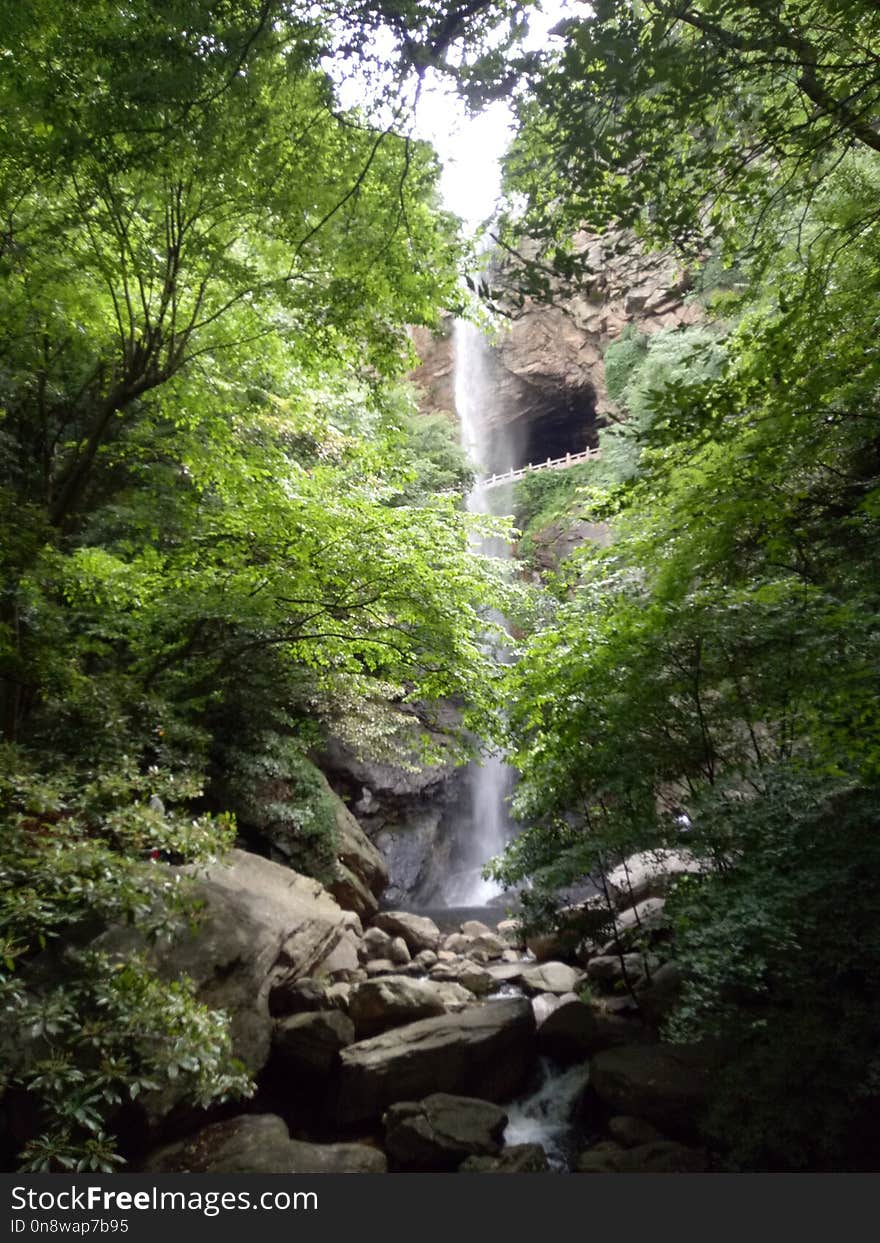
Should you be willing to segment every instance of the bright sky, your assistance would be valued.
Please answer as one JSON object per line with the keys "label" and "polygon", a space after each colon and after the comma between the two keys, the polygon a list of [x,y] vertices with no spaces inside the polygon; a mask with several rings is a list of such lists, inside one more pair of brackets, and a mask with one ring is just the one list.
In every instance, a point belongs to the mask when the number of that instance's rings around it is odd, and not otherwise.
{"label": "bright sky", "polygon": [[[500,160],[511,140],[513,119],[509,105],[503,100],[494,102],[475,117],[469,117],[463,103],[448,84],[438,80],[436,74],[431,82],[426,81],[417,107],[416,130],[419,136],[431,141],[437,150],[443,165],[441,188],[445,205],[463,219],[471,230],[493,215],[500,191]],[[565,16],[585,6],[572,0],[542,0],[541,11],[531,10],[529,17],[529,32],[522,46],[526,50],[536,50],[547,45],[549,31]]]}
{"label": "bright sky", "polygon": [[[435,145],[443,166],[441,189],[445,205],[463,219],[470,231],[494,214],[500,188],[500,159],[509,143],[512,131],[512,114],[506,102],[497,100],[476,117],[469,117],[464,104],[449,83],[430,70],[425,76],[416,109],[414,124],[415,133]],[[522,46],[527,50],[534,50],[547,45],[549,31],[565,16],[587,8],[578,0],[540,0],[540,9],[530,10],[529,32]],[[337,83],[343,105],[357,105],[367,92],[356,76]],[[331,63],[326,66],[333,73]]]}

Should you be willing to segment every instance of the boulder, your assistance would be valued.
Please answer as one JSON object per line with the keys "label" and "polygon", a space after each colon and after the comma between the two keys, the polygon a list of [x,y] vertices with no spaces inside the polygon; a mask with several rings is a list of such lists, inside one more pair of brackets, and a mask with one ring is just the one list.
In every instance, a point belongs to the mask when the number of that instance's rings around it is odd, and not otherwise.
{"label": "boulder", "polygon": [[[622,956],[613,954],[609,955],[599,955],[592,958],[586,963],[586,975],[590,981],[611,988],[619,984],[623,987],[627,981],[630,988],[634,988],[645,976],[645,957],[637,953],[627,953]],[[652,969],[658,961],[652,956],[648,956],[648,966]],[[626,982],[624,978],[624,969],[626,973]]]}
{"label": "boulder", "polygon": [[563,1064],[584,1061],[600,1051],[623,1044],[639,1037],[640,1029],[628,1020],[598,1014],[588,1005],[576,999],[558,1005],[539,1023],[537,1039],[539,1053]]}
{"label": "boulder", "polygon": [[497,934],[503,938],[508,945],[514,949],[525,950],[525,938],[521,922],[516,919],[508,919],[500,922],[497,926]]}
{"label": "boulder", "polygon": [[549,1164],[544,1150],[537,1142],[508,1146],[498,1156],[470,1156],[458,1168],[458,1173],[485,1173],[514,1174],[545,1173],[549,1172]]}
{"label": "boulder", "polygon": [[[539,962],[544,962],[574,957],[583,941],[599,938],[604,941],[612,928],[612,915],[603,896],[594,894],[580,903],[562,908],[556,913],[556,925],[553,929],[531,933],[526,937],[527,948]],[[609,890],[611,901],[616,901],[616,891]]]}
{"label": "boulder", "polygon": [[329,998],[330,987],[326,981],[321,981],[308,977],[300,980],[294,971],[281,977],[273,984],[269,994],[269,1012],[274,1017],[278,1017],[333,1008],[333,1004]]}
{"label": "boulder", "polygon": [[334,804],[334,824],[338,862],[355,875],[371,895],[379,897],[388,883],[388,869],[382,856],[343,801],[328,787]]}
{"label": "boulder", "polygon": [[612,1143],[599,1144],[579,1156],[574,1164],[574,1173],[641,1173],[650,1174],[673,1173],[703,1173],[708,1171],[709,1163],[705,1150],[662,1139],[627,1149]]}
{"label": "boulder", "polygon": [[484,935],[492,935],[492,929],[483,922],[476,920],[469,920],[462,923],[460,927],[460,932],[467,937],[473,938],[477,938]]}
{"label": "boulder", "polygon": [[388,958],[392,937],[380,928],[374,926],[367,929],[362,936],[359,955],[363,961],[373,958]]}
{"label": "boulder", "polygon": [[457,1012],[473,1001],[472,995],[458,984],[394,976],[371,979],[353,988],[349,1004],[349,1014],[355,1025],[359,1040],[394,1027],[449,1012]]}
{"label": "boulder", "polygon": [[[170,869],[190,879],[194,896],[203,903],[194,934],[187,919],[181,919],[167,936],[146,948],[160,975],[167,979],[186,975],[194,982],[198,999],[213,1009],[223,1009],[229,1015],[234,1054],[252,1074],[258,1074],[268,1060],[273,1028],[268,999],[281,979],[291,982],[313,975],[337,945],[345,930],[345,918],[339,906],[319,883],[254,854],[234,849],[221,862]],[[145,946],[137,928],[112,929],[97,943],[104,951],[124,957]],[[174,1103],[168,1100],[160,1107],[164,1111]]]}
{"label": "boulder", "polygon": [[514,963],[500,962],[485,964],[485,971],[497,985],[501,983],[513,983],[519,980],[526,965],[518,958]]}
{"label": "boulder", "polygon": [[617,1115],[610,1118],[608,1122],[608,1130],[612,1138],[616,1143],[625,1148],[631,1148],[651,1143],[665,1138],[657,1128],[650,1123],[642,1119],[626,1115]]}
{"label": "boulder", "polygon": [[282,1068],[297,1075],[327,1075],[332,1068],[341,1049],[353,1043],[355,1038],[355,1026],[351,1019],[339,1010],[330,1010],[286,1016],[277,1023],[273,1037],[273,1055]]}
{"label": "boulder", "polygon": [[648,898],[635,906],[625,910],[618,914],[615,921],[615,937],[608,941],[601,951],[602,955],[610,955],[616,952],[619,945],[625,948],[633,944],[662,938],[668,927],[668,919],[665,913],[665,898]]}
{"label": "boulder", "polygon": [[392,937],[401,936],[412,954],[416,954],[425,949],[437,952],[442,938],[439,928],[430,918],[399,911],[382,911],[373,919],[373,926],[385,931]]}
{"label": "boulder", "polygon": [[584,976],[582,971],[559,962],[547,962],[523,969],[520,982],[526,991],[535,994],[547,993],[562,994],[574,991],[583,980]]}
{"label": "boulder", "polygon": [[404,939],[400,936],[392,938],[388,951],[388,956],[394,964],[403,965],[408,964],[411,960],[411,954]]}
{"label": "boulder", "polygon": [[319,978],[330,977],[336,980],[345,980],[357,975],[360,967],[359,954],[359,939],[350,929],[346,929],[335,947],[320,966],[317,973]]}
{"label": "boulder", "polygon": [[666,1135],[685,1140],[698,1136],[700,1118],[709,1097],[712,1075],[720,1060],[716,1051],[701,1045],[644,1044],[607,1049],[598,1053],[591,1062],[590,1078],[593,1090],[603,1103],[615,1113],[635,1116],[651,1122]]}
{"label": "boulder", "polygon": [[422,950],[412,960],[415,965],[426,971],[438,963],[438,955],[434,951],[428,950]]}
{"label": "boulder", "polygon": [[328,889],[343,909],[356,913],[364,920],[370,919],[379,909],[379,901],[362,879],[345,864],[337,860],[333,877],[328,883]]}
{"label": "boulder", "polygon": [[640,982],[636,989],[639,1006],[647,1021],[659,1026],[675,1006],[680,996],[683,980],[681,969],[677,963],[671,961],[663,964],[652,972],[650,980],[644,979]]}
{"label": "boulder", "polygon": [[442,948],[456,955],[467,955],[473,944],[473,938],[468,935],[459,932],[448,935],[442,942]]}
{"label": "boulder", "polygon": [[490,932],[486,932],[474,938],[472,942],[471,954],[477,961],[488,961],[501,959],[507,948],[506,942],[500,937]]}
{"label": "boulder", "polygon": [[465,1095],[479,1091],[480,1097],[494,1101],[513,1097],[521,1087],[534,1058],[534,1019],[529,1002],[517,997],[474,1006],[459,1013],[424,1019],[350,1046],[341,1052],[337,1090],[330,1114],[338,1125],[352,1125],[380,1117],[388,1106],[398,1101],[418,1100],[436,1090]]}
{"label": "boulder", "polygon": [[553,993],[545,993],[532,997],[532,1005],[538,1030],[547,1019],[562,1003],[561,997]]}
{"label": "boulder", "polygon": [[430,977],[436,981],[458,983],[476,996],[484,996],[496,986],[492,975],[484,968],[468,959],[462,959],[449,962],[440,962],[430,970]]}
{"label": "boulder", "polygon": [[701,873],[707,871],[707,864],[685,851],[658,850],[633,855],[609,874],[608,881],[614,886],[615,902],[619,909],[629,908],[649,898],[665,897],[677,878],[688,873]]}
{"label": "boulder", "polygon": [[293,1141],[283,1120],[275,1115],[242,1115],[204,1128],[191,1137],[157,1150],[145,1162],[143,1171],[151,1173],[248,1174],[386,1173],[388,1167],[384,1154],[374,1148],[359,1144],[316,1144]]}
{"label": "boulder", "polygon": [[502,1137],[508,1118],[503,1109],[485,1100],[436,1092],[417,1103],[403,1102],[392,1105],[383,1118],[386,1150],[399,1167],[424,1171],[452,1171],[466,1158],[475,1155],[494,1155],[500,1151]]}

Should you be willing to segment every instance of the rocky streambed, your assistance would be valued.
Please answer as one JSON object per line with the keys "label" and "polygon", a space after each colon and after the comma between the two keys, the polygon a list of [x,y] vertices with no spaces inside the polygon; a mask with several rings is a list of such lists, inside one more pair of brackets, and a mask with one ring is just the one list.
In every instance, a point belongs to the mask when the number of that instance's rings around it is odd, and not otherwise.
{"label": "rocky streambed", "polygon": [[[382,910],[363,921],[315,882],[258,856],[236,851],[195,880],[204,908],[198,935],[185,930],[156,951],[167,974],[187,972],[208,1004],[229,1013],[236,1052],[258,1084],[255,1096],[206,1113],[189,1110],[167,1090],[141,1103],[126,1136],[132,1169],[172,1172],[603,1172],[617,1170],[689,1171],[707,1169],[711,1160],[700,1144],[697,1120],[711,1081],[712,1057],[706,1050],[659,1044],[654,1017],[677,985],[674,965],[663,963],[663,888],[670,874],[646,868],[641,892],[628,885],[613,947],[583,939],[583,909],[572,907],[572,927],[526,943],[515,919],[464,920],[454,932],[443,932],[430,916]],[[620,953],[633,933],[636,928],[640,950]]]}

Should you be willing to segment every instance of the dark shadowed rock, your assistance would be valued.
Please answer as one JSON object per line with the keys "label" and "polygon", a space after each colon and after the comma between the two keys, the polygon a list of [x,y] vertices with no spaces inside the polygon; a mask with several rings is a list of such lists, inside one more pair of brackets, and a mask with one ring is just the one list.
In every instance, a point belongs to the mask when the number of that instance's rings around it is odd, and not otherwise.
{"label": "dark shadowed rock", "polygon": [[564,1064],[586,1060],[601,1051],[637,1039],[641,1033],[640,1027],[627,1020],[598,1014],[589,1006],[578,1000],[561,1003],[538,1027],[537,1040],[539,1053]]}
{"label": "dark shadowed rock", "polygon": [[276,1025],[272,1046],[274,1057],[282,1068],[298,1075],[327,1075],[334,1064],[341,1049],[353,1043],[355,1038],[355,1027],[350,1018],[339,1010],[332,1010],[292,1015],[280,1020]]}
{"label": "dark shadowed rock", "polygon": [[574,1166],[575,1173],[705,1173],[709,1167],[708,1157],[704,1150],[663,1139],[627,1149],[613,1143],[602,1143],[579,1155]]}
{"label": "dark shadowed rock", "polygon": [[498,1174],[545,1173],[549,1172],[549,1166],[545,1150],[536,1143],[507,1146],[498,1156],[473,1156],[466,1159],[458,1169],[458,1173],[483,1173]]}
{"label": "dark shadowed rock", "polygon": [[597,1054],[591,1062],[590,1077],[593,1090],[606,1106],[615,1113],[635,1116],[651,1122],[664,1133],[680,1139],[688,1139],[698,1135],[700,1118],[709,1096],[713,1070],[717,1067],[719,1059],[717,1051],[696,1045],[645,1044],[608,1049]]}
{"label": "dark shadowed rock", "polygon": [[378,1117],[394,1102],[418,1100],[435,1091],[478,1095],[493,1102],[516,1095],[534,1058],[534,1020],[530,1004],[522,997],[474,1006],[457,1014],[449,1014],[416,1022],[353,1045],[342,1051],[337,1089],[331,1109],[332,1116],[339,1125],[350,1125]]}
{"label": "dark shadowed rock", "polygon": [[436,1092],[419,1102],[403,1102],[390,1106],[383,1119],[386,1151],[400,1167],[425,1171],[454,1170],[467,1157],[473,1155],[493,1155],[499,1152],[504,1129],[507,1123],[507,1114],[495,1104],[479,1099]]}
{"label": "dark shadowed rock", "polygon": [[291,1140],[284,1120],[274,1115],[244,1115],[208,1126],[185,1140],[165,1146],[152,1154],[145,1163],[144,1170],[151,1173],[254,1174],[382,1173],[387,1171],[385,1156],[379,1150],[358,1144],[312,1144]]}

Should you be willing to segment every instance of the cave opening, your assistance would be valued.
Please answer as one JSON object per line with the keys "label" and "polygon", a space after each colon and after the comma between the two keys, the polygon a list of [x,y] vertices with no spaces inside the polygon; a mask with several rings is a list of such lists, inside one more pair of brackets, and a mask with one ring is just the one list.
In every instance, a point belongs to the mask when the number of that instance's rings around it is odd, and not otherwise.
{"label": "cave opening", "polygon": [[588,448],[595,448],[598,442],[598,432],[594,391],[582,388],[546,396],[539,409],[533,411],[526,420],[518,439],[517,467],[534,464],[579,453]]}

